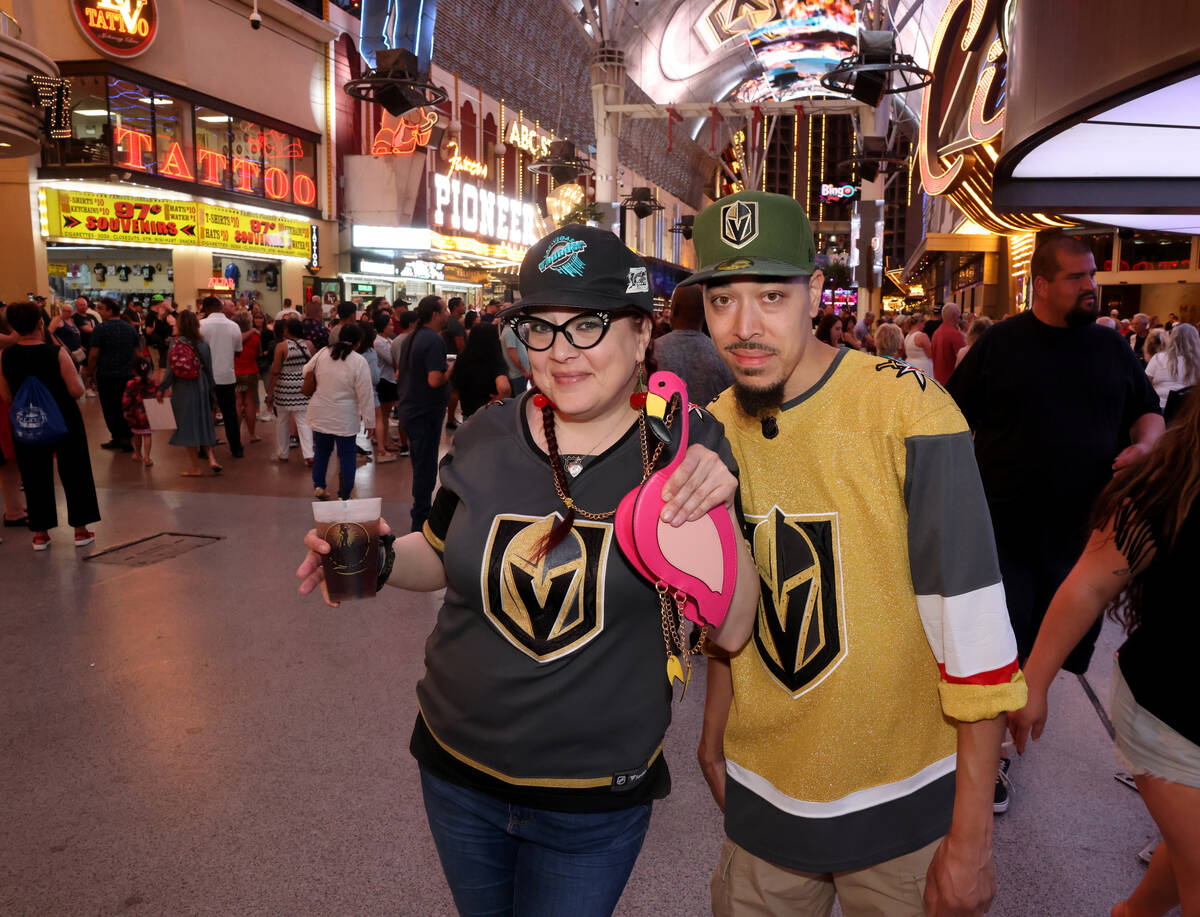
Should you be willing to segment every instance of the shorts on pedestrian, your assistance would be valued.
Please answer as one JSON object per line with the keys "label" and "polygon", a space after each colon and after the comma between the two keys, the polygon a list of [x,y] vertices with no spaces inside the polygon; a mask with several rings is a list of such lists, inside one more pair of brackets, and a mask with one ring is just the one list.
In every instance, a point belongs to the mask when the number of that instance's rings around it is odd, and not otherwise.
{"label": "shorts on pedestrian", "polygon": [[1111,719],[1115,734],[1114,749],[1118,762],[1134,776],[1150,776],[1193,788],[1200,788],[1200,747],[1176,731],[1152,713],[1138,704],[1124,678],[1118,663],[1114,662],[1114,670],[1111,703]]}
{"label": "shorts on pedestrian", "polygon": [[778,866],[761,859],[726,838],[710,885],[713,917],[777,917],[784,914],[808,917],[829,917],[836,897],[846,917],[865,917],[885,914],[889,917],[925,917],[924,896],[927,872],[941,839],[912,852],[866,868],[834,873],[810,873]]}
{"label": "shorts on pedestrian", "polygon": [[240,395],[249,392],[253,393],[256,405],[258,402],[258,391],[259,377],[257,373],[252,374],[237,375],[235,389],[236,393]]}
{"label": "shorts on pedestrian", "polygon": [[385,379],[380,379],[376,385],[376,392],[380,403],[386,404],[390,403],[394,403],[398,401],[398,388],[396,383]]}

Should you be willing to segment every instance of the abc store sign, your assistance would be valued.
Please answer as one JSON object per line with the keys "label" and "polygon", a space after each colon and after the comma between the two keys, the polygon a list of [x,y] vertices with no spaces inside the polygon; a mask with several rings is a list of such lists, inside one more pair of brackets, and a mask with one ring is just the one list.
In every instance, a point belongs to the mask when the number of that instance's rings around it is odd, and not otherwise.
{"label": "abc store sign", "polygon": [[475,236],[492,241],[532,247],[538,240],[537,215],[534,204],[521,202],[478,187],[473,183],[435,173],[434,178],[434,207],[432,224],[440,229]]}

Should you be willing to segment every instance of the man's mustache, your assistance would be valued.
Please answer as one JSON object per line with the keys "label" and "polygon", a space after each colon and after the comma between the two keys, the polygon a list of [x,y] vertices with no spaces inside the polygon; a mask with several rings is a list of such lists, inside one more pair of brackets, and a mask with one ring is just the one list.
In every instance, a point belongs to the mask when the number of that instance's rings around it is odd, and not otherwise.
{"label": "man's mustache", "polygon": [[728,352],[733,352],[741,350],[752,351],[760,351],[775,355],[779,352],[776,348],[757,342],[749,341],[727,345],[725,349]]}

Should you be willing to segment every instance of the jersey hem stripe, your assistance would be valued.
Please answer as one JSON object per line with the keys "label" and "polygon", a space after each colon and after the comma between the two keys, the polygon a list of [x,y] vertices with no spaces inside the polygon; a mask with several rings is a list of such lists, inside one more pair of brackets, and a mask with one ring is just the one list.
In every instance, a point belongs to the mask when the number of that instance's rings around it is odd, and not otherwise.
{"label": "jersey hem stripe", "polygon": [[956,755],[952,754],[927,766],[911,776],[902,780],[853,792],[839,799],[828,802],[801,800],[788,796],[763,777],[727,759],[726,764],[727,775],[781,812],[803,818],[832,818],[872,808],[907,796],[954,771],[956,767]]}

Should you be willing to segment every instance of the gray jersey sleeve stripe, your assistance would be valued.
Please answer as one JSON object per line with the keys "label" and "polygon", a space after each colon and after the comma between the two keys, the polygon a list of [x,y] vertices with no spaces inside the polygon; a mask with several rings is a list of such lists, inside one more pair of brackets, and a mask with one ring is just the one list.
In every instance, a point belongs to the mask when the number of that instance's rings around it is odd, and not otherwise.
{"label": "gray jersey sleeve stripe", "polygon": [[906,438],[906,473],[904,491],[908,517],[908,540],[910,567],[914,590],[918,595],[950,597],[972,592],[1001,581],[990,517],[969,432],[950,434],[914,436]]}

